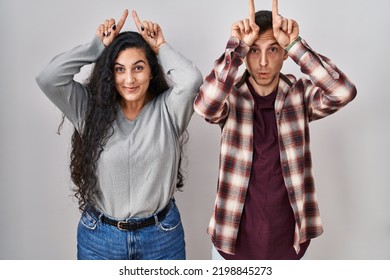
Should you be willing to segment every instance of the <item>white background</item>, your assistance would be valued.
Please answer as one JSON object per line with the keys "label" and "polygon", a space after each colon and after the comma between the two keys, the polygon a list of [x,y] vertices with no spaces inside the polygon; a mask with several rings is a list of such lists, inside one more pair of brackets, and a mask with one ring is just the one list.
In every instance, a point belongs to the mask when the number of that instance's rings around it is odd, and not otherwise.
{"label": "white background", "polygon": [[[158,22],[162,27],[167,41],[186,56],[196,63],[204,76],[210,72],[214,62],[223,51],[233,22],[247,16],[247,0],[112,0],[108,1],[86,0],[0,0],[0,25],[2,30],[0,48],[0,132],[0,259],[76,259],[76,228],[79,217],[76,200],[72,197],[69,167],[71,125],[67,121],[60,137],[55,133],[62,115],[43,94],[35,83],[35,76],[54,55],[91,40],[97,26],[107,18],[119,18],[125,8],[137,10],[141,18]],[[390,131],[388,108],[390,100],[388,87],[390,54],[389,50],[390,0],[357,1],[351,0],[294,0],[279,0],[279,12],[286,17],[296,19],[300,25],[301,35],[316,51],[332,59],[357,85],[358,97],[343,110],[323,120],[311,124],[313,162],[320,208],[325,230],[322,236],[312,241],[305,259],[390,259],[390,213],[389,209],[390,185],[389,175]],[[185,228],[188,260],[206,260],[211,258],[211,243],[206,232],[216,192],[220,132],[218,126],[210,125],[195,114],[189,127],[190,141],[187,146],[187,171],[185,191],[176,195]],[[299,69],[289,59],[282,72],[300,75]],[[271,9],[271,0],[256,0],[256,9]],[[124,30],[136,30],[130,16]],[[84,70],[78,77],[82,80],[85,76]]]}

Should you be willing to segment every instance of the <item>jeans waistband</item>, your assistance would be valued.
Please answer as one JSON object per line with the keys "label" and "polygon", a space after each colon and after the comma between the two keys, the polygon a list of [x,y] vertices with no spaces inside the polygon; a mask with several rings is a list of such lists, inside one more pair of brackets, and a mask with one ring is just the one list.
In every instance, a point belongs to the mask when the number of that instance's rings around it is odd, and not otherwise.
{"label": "jeans waistband", "polygon": [[86,211],[90,211],[94,215],[99,218],[102,222],[116,227],[120,230],[125,230],[130,231],[135,230],[154,225],[163,220],[168,212],[172,207],[174,203],[174,199],[171,199],[169,203],[162,210],[150,217],[145,219],[141,219],[140,221],[134,221],[118,220],[108,217],[91,205],[87,207]]}

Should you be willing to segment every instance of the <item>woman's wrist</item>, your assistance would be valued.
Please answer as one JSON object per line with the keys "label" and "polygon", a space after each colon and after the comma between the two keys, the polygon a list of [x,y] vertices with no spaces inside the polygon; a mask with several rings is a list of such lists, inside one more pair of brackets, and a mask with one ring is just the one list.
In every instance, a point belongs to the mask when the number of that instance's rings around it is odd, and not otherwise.
{"label": "woman's wrist", "polygon": [[155,46],[154,45],[154,49],[153,47],[155,53],[158,55],[160,49],[162,45],[166,43],[165,39],[164,41]]}

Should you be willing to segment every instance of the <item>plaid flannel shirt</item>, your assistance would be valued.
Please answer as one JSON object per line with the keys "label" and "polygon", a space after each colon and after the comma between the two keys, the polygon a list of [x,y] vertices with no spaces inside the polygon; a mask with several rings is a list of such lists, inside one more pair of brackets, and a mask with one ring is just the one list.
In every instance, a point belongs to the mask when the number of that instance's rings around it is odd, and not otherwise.
{"label": "plaid flannel shirt", "polygon": [[[310,148],[309,122],[325,117],[335,112],[354,99],[356,95],[356,87],[348,79],[329,59],[314,52],[305,41],[300,39],[287,48],[289,57],[299,65],[302,72],[310,77],[296,80],[294,76],[281,74],[275,104],[275,111],[279,136],[280,156],[283,177],[296,222],[293,247],[299,252],[301,243],[321,235],[323,231],[315,191]],[[228,254],[234,254],[240,221],[245,201],[252,166],[254,101],[245,82],[246,73],[238,79],[238,70],[250,48],[237,38],[231,37],[227,44],[226,51],[216,62],[213,70],[206,78],[194,102],[195,111],[211,123],[220,124],[222,131],[218,188],[214,209],[208,228],[208,232],[216,248]]]}

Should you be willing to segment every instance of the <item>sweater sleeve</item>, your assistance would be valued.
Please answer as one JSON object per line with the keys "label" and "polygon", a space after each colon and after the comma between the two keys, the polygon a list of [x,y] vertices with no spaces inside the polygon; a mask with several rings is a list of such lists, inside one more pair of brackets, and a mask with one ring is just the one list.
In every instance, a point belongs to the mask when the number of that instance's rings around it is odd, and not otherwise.
{"label": "sweater sleeve", "polygon": [[173,85],[165,94],[164,92],[165,103],[168,109],[171,120],[179,136],[182,134],[187,127],[194,111],[193,108],[193,102],[196,95],[202,82],[202,76],[200,72],[194,64],[172,48],[169,44],[165,43],[160,48],[158,57],[160,65],[161,65],[167,77],[169,78]]}
{"label": "sweater sleeve", "polygon": [[302,39],[295,43],[288,51],[288,55],[300,66],[302,73],[307,74],[310,79],[302,78],[294,85],[295,89],[305,93],[305,101],[309,116],[310,121],[320,119],[334,113],[353,100],[357,94],[357,90],[355,86],[339,68],[328,58],[314,52],[306,42]]}
{"label": "sweater sleeve", "polygon": [[38,85],[44,93],[63,113],[73,124],[78,130],[81,127],[85,109],[88,101],[88,92],[85,86],[74,80],[74,76],[78,73],[83,66],[95,62],[104,49],[104,46],[96,35],[92,41],[86,44],[78,46],[53,58],[47,66],[35,77]]}

